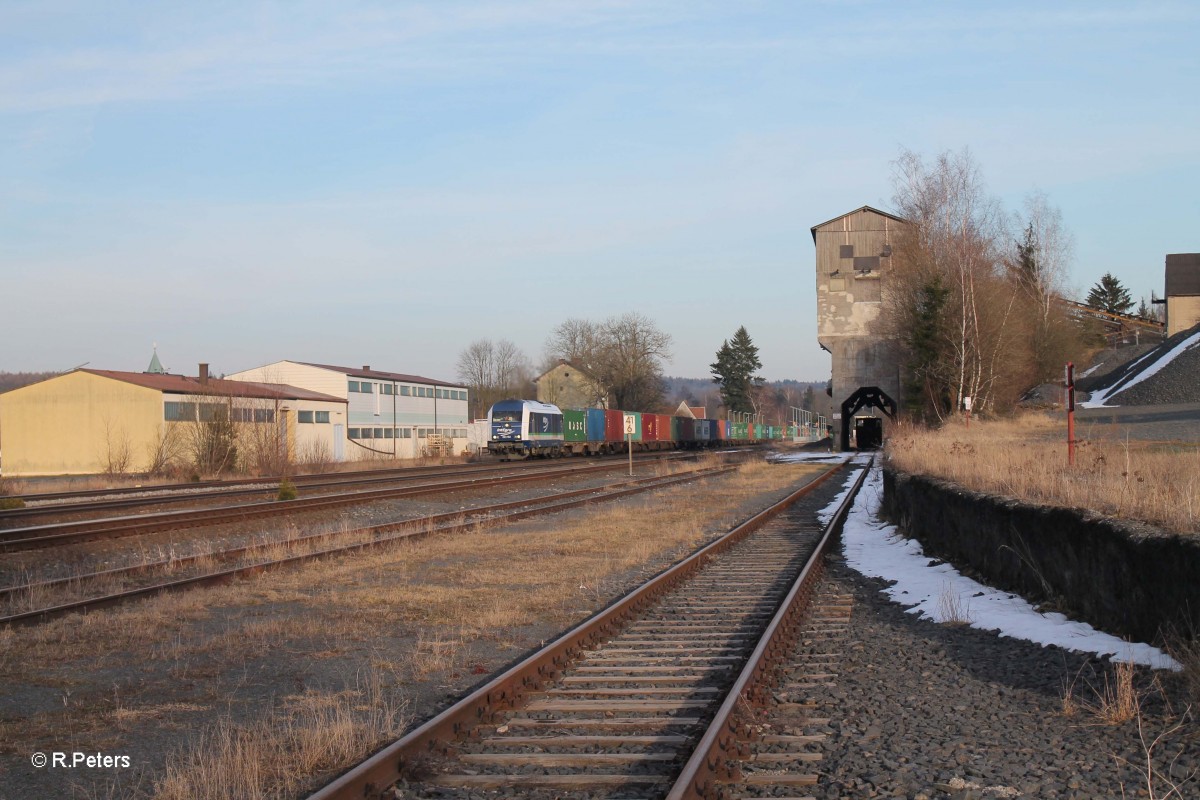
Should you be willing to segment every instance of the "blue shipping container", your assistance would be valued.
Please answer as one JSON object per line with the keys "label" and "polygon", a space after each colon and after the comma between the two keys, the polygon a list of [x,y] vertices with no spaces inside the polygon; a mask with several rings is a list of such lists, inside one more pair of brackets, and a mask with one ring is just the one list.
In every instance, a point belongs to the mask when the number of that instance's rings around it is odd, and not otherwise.
{"label": "blue shipping container", "polygon": [[601,442],[605,440],[605,414],[604,409],[588,408],[586,411],[586,431],[587,441],[592,442]]}

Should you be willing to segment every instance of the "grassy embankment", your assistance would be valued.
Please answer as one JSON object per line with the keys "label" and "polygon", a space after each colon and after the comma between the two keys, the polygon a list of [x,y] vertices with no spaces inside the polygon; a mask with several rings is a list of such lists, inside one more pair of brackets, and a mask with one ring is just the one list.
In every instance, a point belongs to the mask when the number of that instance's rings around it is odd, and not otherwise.
{"label": "grassy embankment", "polygon": [[1178,533],[1200,534],[1200,450],[1194,446],[1089,439],[1085,428],[1078,429],[1074,467],[1067,465],[1066,421],[1043,414],[1028,414],[1010,420],[972,421],[970,427],[954,421],[935,431],[902,424],[894,427],[886,451],[891,464],[901,471],[947,479],[973,490],[1043,504],[1090,510],[1115,518],[1144,521]]}

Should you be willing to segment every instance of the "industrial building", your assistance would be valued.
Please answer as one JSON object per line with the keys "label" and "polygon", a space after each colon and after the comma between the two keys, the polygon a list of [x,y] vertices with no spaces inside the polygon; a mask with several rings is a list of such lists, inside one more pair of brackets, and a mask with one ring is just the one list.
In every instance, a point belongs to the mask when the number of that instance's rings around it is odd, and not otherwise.
{"label": "industrial building", "polygon": [[[347,414],[344,425],[334,425],[335,460],[356,460],[386,458],[409,458],[438,453],[454,454],[464,452],[468,445],[467,425],[469,420],[468,389],[464,386],[418,376],[375,370],[368,365],[358,368],[306,362],[284,360],[227,376],[230,380],[285,384],[340,398],[347,402]],[[300,418],[297,425],[310,424],[307,418]]]}
{"label": "industrial building", "polygon": [[831,391],[834,413],[835,441],[845,450],[853,432],[881,440],[883,419],[903,403],[903,383],[895,339],[878,329],[884,289],[890,273],[892,249],[896,234],[905,220],[867,205],[812,227],[811,231],[815,247],[815,277],[818,312],[818,342],[832,357]]}
{"label": "industrial building", "polygon": [[1200,253],[1188,253],[1186,254],[1167,254],[1166,259],[1165,290],[1166,318],[1167,328],[1166,333],[1168,337],[1189,329],[1200,323]]}
{"label": "industrial building", "polygon": [[[222,424],[241,459],[292,460],[307,453],[334,453],[333,428],[345,421],[347,400],[289,385],[240,382],[211,378],[204,363],[195,377],[163,373],[155,355],[150,371],[139,373],[82,368],[0,394],[0,475],[17,476],[155,472],[193,463],[193,451],[210,425]],[[304,420],[319,420],[320,424],[300,425]]]}

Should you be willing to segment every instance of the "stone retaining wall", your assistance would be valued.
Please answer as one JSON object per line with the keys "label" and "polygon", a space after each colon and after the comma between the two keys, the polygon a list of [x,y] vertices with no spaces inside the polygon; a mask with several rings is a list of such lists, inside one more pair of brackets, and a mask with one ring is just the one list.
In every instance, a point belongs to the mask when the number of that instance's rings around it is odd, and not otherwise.
{"label": "stone retaining wall", "polygon": [[1044,507],[972,492],[944,481],[884,470],[883,514],[909,535],[921,542],[926,553],[980,574],[989,584],[1037,600],[1052,601],[1068,615],[1086,621],[1101,630],[1138,641],[1155,642],[1162,628],[1171,625],[1185,631],[1200,632],[1200,535],[1174,535],[1152,527],[1066,509]]}

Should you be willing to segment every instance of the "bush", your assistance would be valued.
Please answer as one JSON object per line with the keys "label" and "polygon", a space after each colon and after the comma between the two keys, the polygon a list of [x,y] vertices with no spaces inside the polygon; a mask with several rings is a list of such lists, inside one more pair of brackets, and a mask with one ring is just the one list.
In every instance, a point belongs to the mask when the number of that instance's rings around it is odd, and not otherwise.
{"label": "bush", "polygon": [[297,496],[297,487],[286,477],[280,481],[277,497],[278,501],[294,500]]}
{"label": "bush", "polygon": [[25,503],[20,497],[0,497],[0,510],[8,510],[21,509],[25,507]]}

